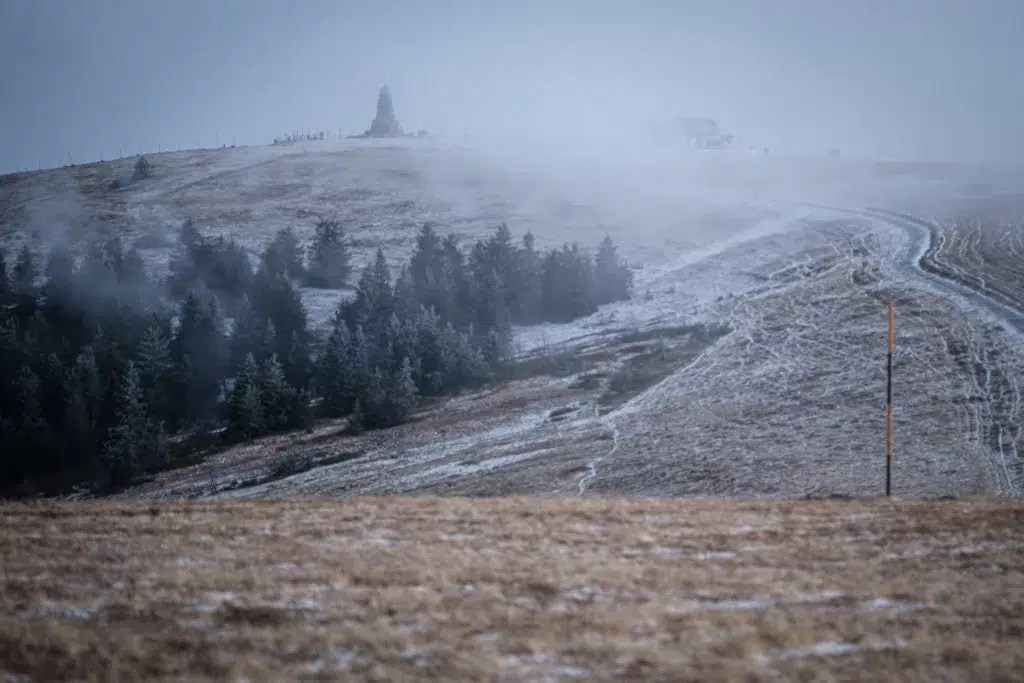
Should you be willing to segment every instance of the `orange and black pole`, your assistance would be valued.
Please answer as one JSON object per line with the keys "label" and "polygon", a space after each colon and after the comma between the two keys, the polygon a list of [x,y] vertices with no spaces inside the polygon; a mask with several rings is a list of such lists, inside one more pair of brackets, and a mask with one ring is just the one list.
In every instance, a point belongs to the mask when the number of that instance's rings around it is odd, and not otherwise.
{"label": "orange and black pole", "polygon": [[892,452],[892,434],[893,422],[892,399],[892,379],[894,344],[894,304],[890,302],[888,310],[888,344],[887,367],[887,391],[886,414],[886,478],[885,491],[888,498],[891,494]]}

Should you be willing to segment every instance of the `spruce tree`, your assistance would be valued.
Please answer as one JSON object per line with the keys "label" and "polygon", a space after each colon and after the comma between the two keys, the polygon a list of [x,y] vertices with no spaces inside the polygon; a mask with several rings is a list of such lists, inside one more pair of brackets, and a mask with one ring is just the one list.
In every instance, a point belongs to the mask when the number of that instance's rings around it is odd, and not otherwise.
{"label": "spruce tree", "polygon": [[176,247],[169,261],[169,267],[168,284],[171,294],[176,297],[185,295],[190,288],[194,287],[199,278],[196,256],[203,244],[203,239],[193,219],[189,218],[184,221],[179,229]]}
{"label": "spruce tree", "polygon": [[464,329],[472,322],[476,308],[471,279],[464,254],[459,248],[456,236],[450,234],[443,241],[442,248],[444,295],[444,302],[436,309],[443,319],[449,321],[458,329]]}
{"label": "spruce tree", "polygon": [[313,421],[313,417],[311,409],[312,395],[306,388],[301,390],[293,391],[291,395],[291,402],[289,407],[287,427],[291,429],[305,429],[307,433],[312,431]]}
{"label": "spruce tree", "polygon": [[131,484],[141,470],[145,446],[151,442],[138,374],[134,364],[129,361],[119,387],[117,405],[117,422],[110,430],[108,439],[103,452],[103,484],[114,487],[123,487]]}
{"label": "spruce tree", "polygon": [[98,364],[93,346],[88,345],[82,348],[75,360],[74,369],[81,387],[82,398],[88,417],[89,422],[93,428],[94,432],[100,427],[103,416],[103,410],[106,393],[106,388],[101,378]]}
{"label": "spruce tree", "polygon": [[403,267],[394,285],[395,311],[404,318],[415,314],[415,313],[421,305],[421,297],[414,284],[408,267]]}
{"label": "spruce tree", "polygon": [[352,407],[352,397],[346,387],[351,339],[351,335],[343,314],[343,309],[340,305],[334,315],[330,332],[317,368],[316,384],[318,393],[321,398],[320,408],[324,416],[337,417],[345,414]]}
{"label": "spruce tree", "polygon": [[515,292],[511,307],[511,315],[514,322],[521,324],[531,324],[540,321],[541,295],[541,265],[540,256],[535,247],[535,239],[531,232],[527,232],[522,241],[522,246],[516,253],[515,279],[509,286]]}
{"label": "spruce tree", "polygon": [[365,414],[362,405],[362,399],[357,398],[347,421],[347,428],[350,433],[357,434],[361,433],[365,428]]}
{"label": "spruce tree", "polygon": [[315,228],[314,239],[309,251],[309,262],[306,282],[309,286],[334,289],[346,286],[350,271],[349,246],[339,220],[320,220]]}
{"label": "spruce tree", "polygon": [[205,422],[214,416],[227,363],[227,346],[222,330],[223,325],[215,300],[195,290],[191,290],[181,306],[178,327],[171,345],[177,380],[177,393],[175,399],[187,420],[199,423]]}
{"label": "spruce tree", "polygon": [[409,281],[408,285],[419,303],[426,307],[432,307],[438,311],[447,310],[451,297],[448,291],[448,282],[445,277],[445,264],[442,240],[435,230],[432,223],[426,221],[418,234],[414,252],[410,260],[408,269]]}
{"label": "spruce tree", "polygon": [[139,375],[140,383],[149,414],[158,419],[166,419],[168,410],[168,382],[173,365],[170,346],[170,339],[164,327],[154,321],[146,329],[136,351],[136,365]]}
{"label": "spruce tree", "polygon": [[[275,337],[272,351],[287,362],[297,341],[303,353],[309,340],[306,311],[297,288],[291,280],[281,275],[274,276],[262,270],[257,278],[257,285],[252,303],[255,314],[273,324]],[[291,379],[297,381],[301,368],[292,368],[290,363],[286,369]],[[295,358],[296,362],[308,362],[306,358]]]}
{"label": "spruce tree", "polygon": [[18,443],[15,458],[22,472],[31,472],[39,468],[32,461],[41,453],[48,453],[52,436],[49,430],[42,411],[40,381],[38,375],[27,365],[22,367],[17,382],[17,394],[19,402],[20,424]]}
{"label": "spruce tree", "polygon": [[300,336],[299,332],[293,332],[292,341],[283,365],[286,378],[290,386],[298,390],[305,389],[309,386],[311,374],[311,363],[305,335]]}
{"label": "spruce tree", "polygon": [[407,422],[416,403],[417,392],[410,360],[406,357],[402,362],[400,367],[392,374],[387,391],[386,407],[388,424],[395,425]]}
{"label": "spruce tree", "polygon": [[77,368],[73,367],[66,370],[64,391],[66,402],[63,419],[63,440],[67,460],[70,466],[94,465],[96,453],[96,425],[87,405],[86,393]]}
{"label": "spruce tree", "polygon": [[493,334],[499,338],[507,340],[511,335],[510,314],[501,279],[496,269],[490,266],[480,266],[474,285],[476,304],[474,324],[481,338],[485,339]]}
{"label": "spruce tree", "polygon": [[273,239],[266,247],[261,257],[261,266],[273,275],[282,275],[294,279],[302,279],[305,274],[305,269],[302,246],[297,236],[292,228],[288,227],[278,231]]}
{"label": "spruce tree", "polygon": [[372,377],[372,368],[369,358],[369,351],[366,337],[361,326],[357,326],[351,340],[346,357],[346,362],[342,377],[345,401],[350,404],[354,404],[357,399],[362,399],[361,407],[365,413],[371,407],[367,400]]}
{"label": "spruce tree", "polygon": [[265,360],[260,367],[259,382],[264,423],[265,428],[270,431],[277,431],[288,426],[295,390],[288,385],[282,366],[276,355],[272,355],[269,359]]}
{"label": "spruce tree", "polygon": [[415,333],[415,354],[419,362],[419,371],[417,384],[419,393],[426,395],[438,395],[444,392],[445,377],[447,373],[446,362],[446,353],[443,347],[444,341],[440,327],[440,320],[435,311],[421,308],[414,319]]}
{"label": "spruce tree", "polygon": [[251,304],[248,296],[244,294],[235,312],[233,328],[229,346],[231,367],[237,372],[245,360],[247,355],[251,354],[259,361],[268,357],[273,351],[271,347],[272,340],[268,335],[268,328],[267,319],[257,313]]}
{"label": "spruce tree", "polygon": [[351,316],[350,323],[363,326],[368,337],[378,346],[382,343],[381,337],[385,334],[391,318],[396,309],[396,304],[388,266],[382,250],[378,249],[373,261],[365,267],[359,279],[356,289],[356,296],[351,306]]}
{"label": "spruce tree", "polygon": [[238,437],[252,438],[262,433],[264,429],[264,409],[262,392],[260,386],[261,374],[259,366],[253,354],[249,353],[244,358],[239,369],[232,392],[228,402],[228,428],[230,433]]}
{"label": "spruce tree", "polygon": [[632,274],[624,260],[619,255],[617,249],[610,237],[606,235],[598,250],[594,263],[595,297],[598,304],[604,304],[629,298],[632,286]]}
{"label": "spruce tree", "polygon": [[566,302],[568,306],[567,316],[569,320],[588,315],[596,310],[594,287],[593,262],[590,257],[577,243],[573,243],[566,258],[570,268],[570,285]]}
{"label": "spruce tree", "polygon": [[377,366],[371,371],[366,387],[359,397],[362,401],[362,408],[364,415],[364,425],[373,428],[381,428],[390,426],[389,409],[387,402],[387,395],[388,387],[385,376]]}

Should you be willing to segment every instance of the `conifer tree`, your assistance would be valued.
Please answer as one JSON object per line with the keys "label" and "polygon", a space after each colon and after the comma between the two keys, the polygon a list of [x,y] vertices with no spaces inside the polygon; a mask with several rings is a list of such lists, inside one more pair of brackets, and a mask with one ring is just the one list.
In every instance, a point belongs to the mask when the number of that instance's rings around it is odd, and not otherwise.
{"label": "conifer tree", "polygon": [[170,347],[170,339],[164,327],[154,322],[147,327],[136,352],[136,365],[139,375],[140,384],[149,414],[158,419],[166,419],[168,408],[168,381],[173,364]]}
{"label": "conifer tree", "polygon": [[535,247],[535,237],[528,231],[523,238],[521,247],[516,253],[515,281],[509,284],[514,293],[511,314],[514,321],[520,324],[531,324],[539,321],[541,301],[541,267],[540,256]]}
{"label": "conifer tree", "polygon": [[[82,348],[75,362],[75,368],[83,388],[83,397],[87,406],[93,406],[93,411],[97,410],[104,392],[104,387],[101,378],[94,348],[91,344]],[[99,415],[94,411],[91,415],[94,421]]]}
{"label": "conifer tree", "polygon": [[375,337],[386,328],[395,310],[395,300],[388,266],[382,250],[378,249],[374,259],[362,272],[356,288],[356,295],[353,305],[355,323],[363,326],[371,337]]}
{"label": "conifer tree", "polygon": [[409,287],[421,305],[440,311],[448,310],[451,296],[448,290],[449,283],[445,277],[445,262],[442,241],[431,222],[425,222],[418,234],[414,252],[410,260],[408,269]]}
{"label": "conifer tree", "polygon": [[466,263],[466,259],[459,247],[456,236],[450,234],[443,239],[442,249],[444,293],[444,303],[436,308],[443,319],[450,321],[458,329],[463,329],[473,321],[473,316],[476,309],[471,280]]}
{"label": "conifer tree", "polygon": [[46,427],[46,422],[42,412],[39,376],[26,364],[21,370],[17,383],[17,394],[19,402],[20,424],[18,443],[15,458],[19,461],[22,470],[31,469],[30,458],[41,452],[46,452],[50,436]]}
{"label": "conifer tree", "polygon": [[203,243],[202,237],[193,219],[188,218],[182,224],[179,230],[176,246],[169,261],[169,270],[168,283],[170,291],[174,296],[184,296],[190,288],[194,287],[199,278],[195,255]]}
{"label": "conifer tree", "polygon": [[243,438],[252,438],[262,433],[264,429],[264,413],[263,398],[260,386],[261,375],[259,366],[251,352],[245,356],[239,369],[228,405],[228,428],[231,433]]}
{"label": "conifer tree", "polygon": [[624,260],[619,255],[617,249],[610,237],[606,235],[599,248],[594,263],[595,297],[598,304],[604,304],[629,298],[632,286],[632,274]]}
{"label": "conifer tree", "polygon": [[304,355],[295,357],[296,369],[291,366],[293,347],[297,344],[303,355],[309,341],[309,336],[306,312],[299,293],[293,282],[286,277],[261,271],[257,279],[257,286],[252,304],[256,314],[273,325],[275,341],[271,350],[287,363],[286,370],[293,381],[298,382],[303,369],[301,365],[309,362]]}
{"label": "conifer tree", "polygon": [[362,406],[362,400],[358,397],[355,401],[353,408],[348,418],[347,425],[348,431],[353,434],[359,434],[365,429],[365,415]]}
{"label": "conifer tree", "polygon": [[307,276],[307,284],[312,287],[331,288],[345,287],[351,270],[350,265],[349,247],[341,223],[336,220],[320,220],[316,226],[313,242],[309,250],[309,262]]}
{"label": "conifer tree", "polygon": [[368,345],[362,326],[357,326],[353,335],[347,356],[347,361],[343,375],[343,383],[347,400],[354,403],[357,398],[363,397],[362,407],[365,412],[369,406],[365,398],[369,392],[369,388],[373,368],[370,363]]}
{"label": "conifer tree", "polygon": [[222,331],[223,325],[215,299],[209,298],[192,289],[181,306],[178,327],[171,348],[178,384],[175,400],[188,420],[201,423],[210,419],[216,412],[216,407],[227,362],[227,345]]}
{"label": "conifer tree", "polygon": [[305,269],[302,246],[296,234],[292,228],[288,227],[278,231],[273,239],[266,247],[261,257],[261,267],[273,275],[282,275],[294,279],[302,279],[305,275]]}
{"label": "conifer tree", "polygon": [[316,383],[318,392],[321,398],[321,410],[325,416],[336,417],[343,415],[351,408],[353,398],[346,384],[352,379],[348,377],[351,335],[343,314],[343,310],[340,305],[332,320],[331,330],[318,367]]}
{"label": "conifer tree", "polygon": [[65,389],[66,403],[63,422],[63,437],[67,461],[72,466],[95,464],[96,442],[96,425],[86,403],[85,392],[77,367],[65,370]]}
{"label": "conifer tree", "polygon": [[103,481],[107,486],[120,487],[130,485],[141,469],[145,445],[151,442],[137,371],[133,363],[129,361],[119,387],[117,405],[117,422],[111,429],[103,453]]}
{"label": "conifer tree", "polygon": [[419,371],[417,384],[419,393],[426,395],[439,395],[444,391],[445,379],[448,372],[446,365],[446,352],[443,347],[444,341],[440,327],[440,320],[436,313],[432,310],[420,308],[414,321],[415,329],[415,354],[419,362]]}
{"label": "conifer tree", "polygon": [[395,312],[404,318],[414,315],[420,306],[421,295],[417,292],[408,267],[403,267],[394,285]]}
{"label": "conifer tree", "polygon": [[406,422],[409,418],[416,403],[417,393],[410,361],[406,356],[399,367],[392,375],[386,395],[386,419],[388,424],[395,425]]}
{"label": "conifer tree", "polygon": [[386,393],[388,389],[386,378],[379,367],[374,367],[370,373],[365,389],[357,396],[363,401],[362,408],[364,416],[363,422],[366,427],[379,428],[390,426]]}
{"label": "conifer tree", "polygon": [[288,384],[281,364],[275,353],[261,364],[259,378],[259,386],[261,395],[262,411],[265,428],[270,431],[275,431],[288,427],[294,392]]}
{"label": "conifer tree", "polygon": [[258,361],[267,358],[272,352],[268,331],[267,320],[255,311],[247,295],[243,296],[235,312],[233,328],[229,345],[230,349],[229,353],[231,366],[237,372],[248,354],[252,354]]}

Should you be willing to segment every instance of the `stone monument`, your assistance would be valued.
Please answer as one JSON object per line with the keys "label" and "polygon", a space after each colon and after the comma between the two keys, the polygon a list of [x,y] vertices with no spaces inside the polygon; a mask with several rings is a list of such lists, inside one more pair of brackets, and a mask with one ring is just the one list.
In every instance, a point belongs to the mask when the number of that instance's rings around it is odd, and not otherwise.
{"label": "stone monument", "polygon": [[395,117],[391,95],[389,88],[385,85],[380,88],[377,103],[376,115],[369,128],[362,137],[398,137],[404,134],[401,127]]}

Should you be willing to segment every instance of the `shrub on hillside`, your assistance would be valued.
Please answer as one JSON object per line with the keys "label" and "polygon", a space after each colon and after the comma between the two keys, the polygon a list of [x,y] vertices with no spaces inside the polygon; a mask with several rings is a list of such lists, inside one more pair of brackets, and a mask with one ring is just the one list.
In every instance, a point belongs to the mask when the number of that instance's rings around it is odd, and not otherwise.
{"label": "shrub on hillside", "polygon": [[146,156],[140,156],[136,162],[133,175],[133,181],[139,181],[151,177],[152,173],[152,167]]}

